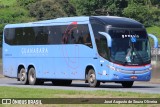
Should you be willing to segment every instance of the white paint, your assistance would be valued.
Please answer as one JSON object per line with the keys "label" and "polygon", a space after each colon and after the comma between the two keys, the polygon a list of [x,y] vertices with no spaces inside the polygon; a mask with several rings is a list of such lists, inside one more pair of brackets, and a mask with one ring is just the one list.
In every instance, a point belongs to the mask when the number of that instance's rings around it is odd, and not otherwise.
{"label": "white paint", "polygon": [[21,53],[24,54],[48,54],[48,49],[46,48],[21,48]]}
{"label": "white paint", "polygon": [[100,60],[101,63],[105,62],[103,61],[105,60]]}
{"label": "white paint", "polygon": [[106,75],[106,70],[103,70],[103,75]]}

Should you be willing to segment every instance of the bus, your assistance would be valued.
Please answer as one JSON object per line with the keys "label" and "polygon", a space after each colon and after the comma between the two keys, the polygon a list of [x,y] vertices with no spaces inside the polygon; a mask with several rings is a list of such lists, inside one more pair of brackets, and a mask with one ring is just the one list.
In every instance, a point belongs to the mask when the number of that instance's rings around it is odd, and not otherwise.
{"label": "bus", "polygon": [[15,78],[22,84],[27,84],[31,85],[42,84],[46,81],[51,81],[53,85],[59,85],[68,86],[72,84],[72,80],[82,80],[89,84],[90,87],[96,87],[100,86],[100,83],[113,82],[122,84],[122,87],[128,88],[132,87],[134,81],[149,81],[151,78],[151,51],[149,41],[149,36],[153,38],[155,45],[155,49],[158,45],[158,41],[155,35],[147,34],[144,26],[141,23],[129,18],[113,16],[78,16],[76,17],[67,17],[41,21],[24,23],[16,24],[8,24],[4,27],[3,40],[3,72],[4,76],[8,77]]}

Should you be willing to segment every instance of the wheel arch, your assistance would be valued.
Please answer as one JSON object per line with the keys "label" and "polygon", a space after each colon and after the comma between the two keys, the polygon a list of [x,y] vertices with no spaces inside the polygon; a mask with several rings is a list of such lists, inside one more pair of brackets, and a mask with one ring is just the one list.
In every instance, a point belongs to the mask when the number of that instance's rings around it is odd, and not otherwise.
{"label": "wheel arch", "polygon": [[91,69],[95,70],[94,66],[92,65],[87,65],[85,71],[85,81],[87,79],[87,75],[89,71],[89,69]]}
{"label": "wheel arch", "polygon": [[33,66],[32,64],[28,66],[27,71],[27,75],[30,68],[34,68],[35,70],[34,64]]}

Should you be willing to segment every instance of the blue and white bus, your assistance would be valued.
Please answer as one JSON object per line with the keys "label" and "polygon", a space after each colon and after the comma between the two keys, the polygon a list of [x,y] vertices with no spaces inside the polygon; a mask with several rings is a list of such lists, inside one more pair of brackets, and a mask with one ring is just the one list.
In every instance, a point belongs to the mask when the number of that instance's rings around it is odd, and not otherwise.
{"label": "blue and white bus", "polygon": [[93,16],[89,17],[85,16],[80,17],[75,17],[57,18],[57,19],[26,23],[16,24],[9,24],[5,26],[3,36],[3,72],[4,76],[8,77],[15,78],[23,84],[28,84],[33,85],[38,84],[42,84],[46,81],[52,81],[53,85],[70,85],[72,82],[72,80],[83,80],[88,83],[90,87],[98,87],[101,82],[110,82],[121,83],[123,87],[132,87],[134,81],[149,81],[151,78],[151,53],[148,36],[151,36],[154,40],[156,48],[158,45],[157,39],[154,35],[148,34],[142,24],[134,20],[128,18],[111,16]]}

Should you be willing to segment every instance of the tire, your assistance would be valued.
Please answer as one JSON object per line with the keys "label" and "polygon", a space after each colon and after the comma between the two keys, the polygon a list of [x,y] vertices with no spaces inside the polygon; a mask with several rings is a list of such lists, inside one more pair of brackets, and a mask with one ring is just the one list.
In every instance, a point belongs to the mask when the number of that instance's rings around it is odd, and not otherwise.
{"label": "tire", "polygon": [[36,73],[34,68],[30,68],[28,74],[28,80],[30,85],[36,85],[38,83],[36,77]]}
{"label": "tire", "polygon": [[96,78],[95,71],[92,69],[90,69],[87,75],[87,79],[90,87],[99,87],[100,85],[100,81],[96,80]]}
{"label": "tire", "polygon": [[73,80],[52,80],[52,84],[56,86],[67,86],[71,85],[72,81]]}
{"label": "tire", "polygon": [[123,89],[124,88],[131,88],[133,85],[134,81],[124,81],[126,82],[122,82]]}
{"label": "tire", "polygon": [[28,84],[27,74],[24,68],[21,68],[19,75],[19,79],[21,84],[26,85]]}

